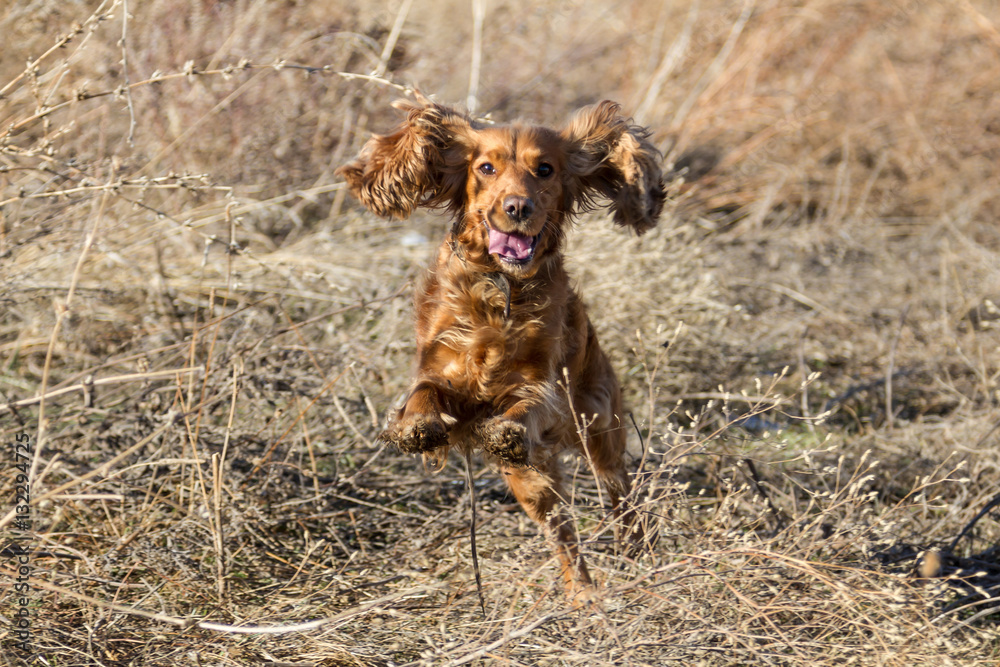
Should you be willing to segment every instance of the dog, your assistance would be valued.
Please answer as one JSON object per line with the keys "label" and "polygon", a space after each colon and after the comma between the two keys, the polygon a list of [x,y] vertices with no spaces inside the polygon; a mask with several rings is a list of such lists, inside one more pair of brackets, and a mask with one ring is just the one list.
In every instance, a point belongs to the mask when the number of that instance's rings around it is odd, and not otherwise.
{"label": "dog", "polygon": [[381,216],[405,220],[417,207],[448,209],[454,222],[415,296],[417,372],[405,402],[378,437],[402,451],[438,458],[451,446],[483,450],[499,467],[511,491],[528,515],[547,531],[554,544],[569,595],[594,587],[577,545],[576,531],[558,504],[564,496],[558,457],[570,448],[585,456],[609,497],[618,523],[630,532],[633,541],[642,537],[633,512],[623,512],[621,505],[631,486],[624,459],[626,445],[621,392],[615,373],[565,269],[562,250],[566,233],[579,213],[607,206],[616,224],[641,234],[656,225],[665,197],[658,152],[649,140],[649,132],[621,115],[620,105],[607,100],[579,110],[562,130],[518,123],[504,126],[489,124],[417,95],[417,102],[400,101],[392,105],[406,114],[405,121],[389,134],[371,136],[355,161],[336,170],[365,208]]}

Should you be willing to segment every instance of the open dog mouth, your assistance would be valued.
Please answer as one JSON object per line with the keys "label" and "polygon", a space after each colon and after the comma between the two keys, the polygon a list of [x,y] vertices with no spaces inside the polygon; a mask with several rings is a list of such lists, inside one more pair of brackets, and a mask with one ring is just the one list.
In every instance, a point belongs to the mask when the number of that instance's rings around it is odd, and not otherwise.
{"label": "open dog mouth", "polygon": [[500,260],[510,264],[523,265],[529,263],[532,259],[539,241],[544,231],[544,227],[536,236],[530,236],[513,232],[503,232],[487,225],[489,238],[489,253],[497,255]]}

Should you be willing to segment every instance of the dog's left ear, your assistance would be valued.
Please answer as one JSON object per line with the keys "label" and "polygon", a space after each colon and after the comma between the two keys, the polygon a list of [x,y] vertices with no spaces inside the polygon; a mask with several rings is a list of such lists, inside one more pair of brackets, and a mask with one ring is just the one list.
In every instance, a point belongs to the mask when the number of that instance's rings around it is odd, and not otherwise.
{"label": "dog's left ear", "polygon": [[604,101],[578,111],[562,134],[567,146],[569,193],[578,209],[589,210],[601,206],[594,196],[607,198],[615,224],[632,228],[640,234],[655,226],[662,209],[665,197],[660,166],[660,152],[648,141],[649,131],[620,116],[620,105],[610,101]]}

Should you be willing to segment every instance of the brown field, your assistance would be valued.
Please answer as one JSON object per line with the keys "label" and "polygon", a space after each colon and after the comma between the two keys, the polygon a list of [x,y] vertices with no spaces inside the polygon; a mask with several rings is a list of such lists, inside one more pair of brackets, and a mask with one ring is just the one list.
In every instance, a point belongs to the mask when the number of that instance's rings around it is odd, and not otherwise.
{"label": "brown field", "polygon": [[[1000,659],[1000,157],[1000,4],[994,1],[706,2],[485,0],[478,31],[475,0],[345,2],[165,0],[33,0],[0,7],[0,428],[5,449],[0,464],[0,665],[297,665],[996,665]],[[630,445],[649,550],[635,559],[618,554],[587,462],[570,463],[574,493],[568,500],[601,592],[599,604],[576,611],[567,604],[550,549],[486,461],[473,459],[485,615],[480,609],[470,551],[470,502],[459,457],[437,472],[374,441],[383,418],[411,379],[413,285],[449,222],[433,212],[390,223],[363,211],[332,175],[369,137],[397,122],[389,103],[412,88],[503,121],[521,117],[558,126],[580,105],[613,98],[651,130],[671,175],[671,198],[660,227],[639,239],[617,230],[599,213],[582,217],[570,241],[571,268],[631,406]],[[22,609],[32,634],[26,653],[16,630]],[[33,445],[29,460],[18,459],[15,443],[27,434]],[[30,515],[17,510],[17,489],[30,492]],[[33,552],[22,573],[12,542]]]}

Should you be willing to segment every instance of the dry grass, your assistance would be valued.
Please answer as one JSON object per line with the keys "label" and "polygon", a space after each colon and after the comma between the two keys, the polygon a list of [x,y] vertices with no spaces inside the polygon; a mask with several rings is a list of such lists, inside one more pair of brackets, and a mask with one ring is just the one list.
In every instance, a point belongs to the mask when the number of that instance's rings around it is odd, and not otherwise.
{"label": "dry grass", "polygon": [[[986,2],[655,3],[650,0],[551,3],[487,2],[478,42],[472,2],[316,3],[38,0],[0,9],[0,330],[0,424],[6,444],[23,432],[32,437],[32,655],[19,652],[10,619],[19,607],[9,549],[0,565],[0,640],[3,664],[74,665],[409,664],[612,665],[993,665],[1000,657],[995,609],[1000,587],[998,376],[1000,369],[1000,189],[1000,9]],[[568,610],[543,540],[484,463],[475,464],[486,616],[479,611],[468,546],[469,501],[459,460],[435,474],[372,441],[382,416],[408,382],[412,362],[410,288],[447,221],[426,214],[406,223],[379,221],[357,209],[331,174],[368,136],[394,123],[388,103],[412,83],[448,102],[467,100],[472,78],[478,112],[559,124],[575,106],[606,97],[619,100],[649,126],[677,174],[670,213],[657,231],[631,240],[600,219],[585,219],[571,241],[572,267],[635,410],[636,497],[655,542],[636,560],[617,554],[587,466],[577,463],[572,508],[604,594],[597,608]],[[242,634],[218,626],[288,626],[322,620],[296,632]],[[0,485],[13,498],[17,471],[8,446]],[[6,540],[15,524],[11,502],[0,517]]]}

